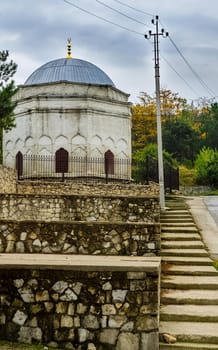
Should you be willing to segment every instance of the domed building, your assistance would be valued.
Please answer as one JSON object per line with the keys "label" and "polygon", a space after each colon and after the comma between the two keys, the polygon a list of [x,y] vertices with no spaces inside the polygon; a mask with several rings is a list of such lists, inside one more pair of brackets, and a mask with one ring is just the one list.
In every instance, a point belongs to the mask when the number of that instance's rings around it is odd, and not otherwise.
{"label": "domed building", "polygon": [[130,111],[131,105],[128,101],[129,95],[118,89],[108,75],[95,65],[84,60],[72,58],[70,51],[70,45],[68,41],[68,58],[61,58],[49,62],[36,69],[19,89],[16,95],[17,105],[15,112],[16,118],[16,127],[10,131],[4,133],[3,144],[4,142],[3,159],[4,165],[12,167],[18,166],[21,177],[52,176],[59,173],[64,173],[70,176],[104,176],[105,171],[113,177],[118,177],[118,171],[121,178],[130,178],[130,167],[126,166],[118,169],[117,160],[122,160],[121,164],[129,164],[131,157],[131,128]]}

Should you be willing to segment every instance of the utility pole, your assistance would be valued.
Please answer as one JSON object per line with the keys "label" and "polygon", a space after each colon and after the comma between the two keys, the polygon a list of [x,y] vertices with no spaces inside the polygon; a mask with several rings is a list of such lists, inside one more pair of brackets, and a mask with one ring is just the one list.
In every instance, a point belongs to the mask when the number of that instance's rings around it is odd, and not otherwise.
{"label": "utility pole", "polygon": [[160,77],[159,54],[159,36],[167,37],[169,32],[165,32],[163,28],[159,33],[159,17],[155,15],[155,19],[152,19],[152,22],[155,26],[155,30],[153,33],[150,29],[148,33],[144,35],[146,39],[154,38],[154,50],[155,72],[155,79],[156,101],[156,108],[157,130],[157,134],[158,156],[158,170],[159,180],[160,200],[160,208],[163,210],[165,207],[164,173],[163,162],[163,157],[162,138],[161,115],[160,89]]}

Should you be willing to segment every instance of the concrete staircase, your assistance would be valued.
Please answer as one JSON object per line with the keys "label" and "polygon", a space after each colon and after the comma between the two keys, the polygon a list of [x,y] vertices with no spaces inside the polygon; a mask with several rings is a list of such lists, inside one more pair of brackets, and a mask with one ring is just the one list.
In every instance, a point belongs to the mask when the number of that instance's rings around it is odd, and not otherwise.
{"label": "concrete staircase", "polygon": [[[162,233],[162,268],[161,291],[160,326],[160,349],[163,350],[203,350],[218,349],[218,271],[213,267],[212,262],[202,241],[201,236],[185,203],[184,200],[178,198],[167,201],[168,210],[161,215]],[[176,343],[170,344],[164,343],[163,334],[167,333],[177,338]]]}

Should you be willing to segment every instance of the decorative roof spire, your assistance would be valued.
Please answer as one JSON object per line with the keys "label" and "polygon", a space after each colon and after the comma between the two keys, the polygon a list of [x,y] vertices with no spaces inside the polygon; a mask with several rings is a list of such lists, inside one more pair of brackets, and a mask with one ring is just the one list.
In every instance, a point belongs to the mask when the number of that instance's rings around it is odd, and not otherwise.
{"label": "decorative roof spire", "polygon": [[67,59],[72,58],[71,53],[71,38],[68,38],[67,41],[67,57],[65,58],[69,58]]}

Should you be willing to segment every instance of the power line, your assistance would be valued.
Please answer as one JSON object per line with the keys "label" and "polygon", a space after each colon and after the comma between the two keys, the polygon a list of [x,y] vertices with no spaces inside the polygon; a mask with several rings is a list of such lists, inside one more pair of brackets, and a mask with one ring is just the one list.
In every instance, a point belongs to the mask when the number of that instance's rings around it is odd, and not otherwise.
{"label": "power line", "polygon": [[120,25],[105,18],[85,9],[75,4],[70,1],[66,0],[61,0],[64,2],[71,6],[72,6],[88,14],[106,22],[113,25],[125,30],[133,33],[139,35],[144,35],[143,33],[136,31],[124,26]]}
{"label": "power line", "polygon": [[[132,33],[137,35],[144,36],[144,33],[140,32],[137,31],[121,25],[115,22],[109,20],[90,11],[75,4],[68,0],[61,0],[67,4],[76,8],[83,12],[88,14],[105,22]],[[187,60],[177,46],[171,37],[169,37],[170,40],[173,45],[176,49],[176,50],[182,58],[184,61],[203,87],[207,90],[211,97],[213,97],[217,94],[212,90],[208,87],[208,86],[203,80],[195,71]],[[146,24],[132,17],[127,15],[122,12],[117,10],[114,8],[107,5],[99,0],[95,1],[106,7],[116,12],[125,17],[143,25],[146,26]],[[194,90],[191,86],[177,71],[171,64],[167,59],[162,56],[161,56],[168,65],[185,83],[192,91],[194,91],[197,96],[199,95]],[[135,11],[154,17],[154,15],[126,4],[121,1],[117,0],[113,0],[116,2]]]}
{"label": "power line", "polygon": [[[191,71],[197,79],[203,88],[206,89],[209,94],[213,99],[216,94],[211,88],[210,90],[210,88],[200,76],[194,69],[185,57],[172,38],[172,37],[169,36],[169,38],[172,44],[187,66],[188,66]],[[163,27],[163,22],[162,24],[160,20],[160,23]],[[182,77],[181,79],[183,79]]]}
{"label": "power line", "polygon": [[167,64],[178,76],[190,89],[191,90],[199,97],[199,95],[193,88],[183,77],[171,64],[161,53],[160,55],[161,57]]}
{"label": "power line", "polygon": [[176,44],[170,36],[169,37],[169,38],[172,44],[176,50],[182,58],[183,60],[189,68],[200,83],[208,92],[211,97],[214,97],[216,94],[213,90],[208,87],[208,86],[195,70],[193,69],[191,65],[182,53]]}
{"label": "power line", "polygon": [[147,26],[145,23],[138,20],[130,16],[129,16],[122,12],[102,2],[103,1],[96,0],[96,2],[102,5],[107,8],[108,8],[117,13],[137,23],[142,24],[142,25]]}
{"label": "power line", "polygon": [[[195,90],[184,78],[173,66],[166,58],[167,57],[162,56],[164,55],[160,53],[160,56],[165,62],[177,75],[191,90],[192,91],[196,94],[196,97],[197,95],[199,99],[200,95],[200,94],[195,91]],[[152,47],[152,44],[153,43],[149,42],[151,45]]]}
{"label": "power line", "polygon": [[112,0],[124,6],[133,10],[147,15],[153,17],[155,17],[155,15],[144,11],[142,10],[140,10],[136,8],[126,4],[121,1],[117,0]]}

